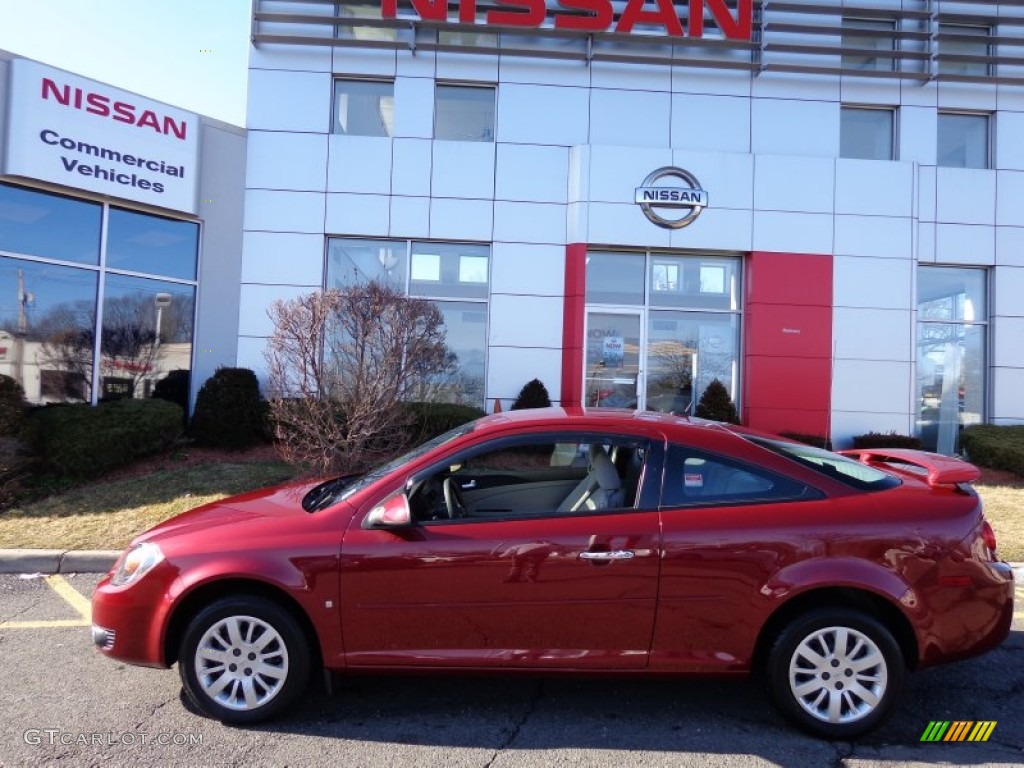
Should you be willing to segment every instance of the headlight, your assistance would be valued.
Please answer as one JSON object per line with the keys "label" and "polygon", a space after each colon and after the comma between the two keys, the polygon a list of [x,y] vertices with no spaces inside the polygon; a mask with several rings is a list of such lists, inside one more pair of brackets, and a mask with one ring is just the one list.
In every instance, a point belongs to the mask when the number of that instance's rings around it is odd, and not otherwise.
{"label": "headlight", "polygon": [[120,560],[111,581],[112,585],[121,586],[133,583],[139,580],[163,559],[163,555],[159,547],[155,543],[145,542],[132,548],[125,553]]}

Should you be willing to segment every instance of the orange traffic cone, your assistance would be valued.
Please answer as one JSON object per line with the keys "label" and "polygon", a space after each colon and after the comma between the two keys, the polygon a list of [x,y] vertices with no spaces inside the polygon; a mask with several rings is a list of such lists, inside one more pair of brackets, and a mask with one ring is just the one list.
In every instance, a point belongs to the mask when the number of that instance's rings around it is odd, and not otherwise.
{"label": "orange traffic cone", "polygon": [[496,397],[493,413],[497,414],[502,412],[501,399],[497,398]]}

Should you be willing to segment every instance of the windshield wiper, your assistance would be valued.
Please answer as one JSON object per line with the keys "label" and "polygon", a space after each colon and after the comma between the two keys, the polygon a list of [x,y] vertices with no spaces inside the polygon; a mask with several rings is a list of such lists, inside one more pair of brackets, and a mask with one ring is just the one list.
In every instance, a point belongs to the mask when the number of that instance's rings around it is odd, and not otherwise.
{"label": "windshield wiper", "polygon": [[306,512],[311,513],[327,508],[333,504],[338,493],[361,476],[353,474],[343,476],[323,482],[312,489],[304,496],[301,503],[303,508]]}

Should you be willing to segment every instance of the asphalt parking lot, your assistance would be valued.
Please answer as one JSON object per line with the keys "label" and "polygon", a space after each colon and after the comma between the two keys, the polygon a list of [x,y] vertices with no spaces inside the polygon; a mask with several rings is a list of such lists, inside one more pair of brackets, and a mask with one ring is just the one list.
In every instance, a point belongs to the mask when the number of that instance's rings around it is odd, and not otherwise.
{"label": "asphalt parking lot", "polygon": [[[90,647],[88,597],[97,578],[95,574],[46,577],[0,576],[0,665],[4,694],[0,698],[0,765],[221,765],[472,766],[479,768],[522,766],[778,766],[1024,765],[1024,593],[1019,572],[1017,613],[1012,634],[1002,647],[985,657],[911,675],[896,716],[878,731],[855,743],[818,741],[792,730],[775,712],[759,686],[750,681],[595,680],[500,678],[359,677],[342,682],[332,696],[315,690],[288,718],[249,730],[229,728],[188,711],[181,701],[177,671],[134,668],[105,659]],[[996,721],[988,742],[921,742],[922,734],[931,721]]]}

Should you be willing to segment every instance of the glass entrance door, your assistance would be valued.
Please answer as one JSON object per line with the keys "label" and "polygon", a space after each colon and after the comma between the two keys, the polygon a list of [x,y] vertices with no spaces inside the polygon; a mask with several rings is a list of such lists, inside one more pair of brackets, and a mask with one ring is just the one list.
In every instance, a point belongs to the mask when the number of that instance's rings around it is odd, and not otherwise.
{"label": "glass entrance door", "polygon": [[640,311],[621,311],[603,310],[587,312],[584,396],[584,405],[590,407],[643,408],[640,398],[642,392],[641,379],[642,322]]}

